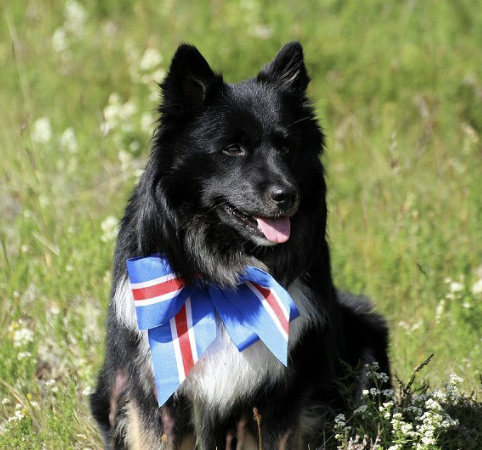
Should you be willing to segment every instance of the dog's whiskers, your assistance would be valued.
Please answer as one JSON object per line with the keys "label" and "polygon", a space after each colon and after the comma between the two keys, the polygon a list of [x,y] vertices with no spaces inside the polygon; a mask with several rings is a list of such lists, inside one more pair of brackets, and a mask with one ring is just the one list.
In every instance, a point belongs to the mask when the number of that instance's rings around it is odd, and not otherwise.
{"label": "dog's whiskers", "polygon": [[307,116],[293,122],[287,126],[288,129],[293,126],[297,124],[306,120],[309,120],[313,118],[311,116]]}
{"label": "dog's whiskers", "polygon": [[225,201],[215,205],[206,211],[207,213],[211,212],[216,209],[220,207],[222,207],[229,204],[229,202]]}

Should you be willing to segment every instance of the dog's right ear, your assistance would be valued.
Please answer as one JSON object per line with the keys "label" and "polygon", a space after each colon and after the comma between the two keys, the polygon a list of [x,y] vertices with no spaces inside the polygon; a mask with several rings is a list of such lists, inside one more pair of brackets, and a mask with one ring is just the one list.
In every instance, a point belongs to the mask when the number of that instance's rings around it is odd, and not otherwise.
{"label": "dog's right ear", "polygon": [[161,86],[163,94],[163,101],[160,109],[162,114],[177,116],[182,116],[193,112],[199,109],[203,104],[207,96],[212,89],[223,84],[222,76],[214,73],[205,59],[197,49],[196,47],[186,44],[181,44],[178,48],[172,60],[169,71]]}
{"label": "dog's right ear", "polygon": [[279,84],[284,87],[290,90],[304,93],[309,83],[310,79],[305,66],[302,45],[298,42],[290,42],[283,47],[274,58],[273,61],[263,68],[257,77],[257,81],[265,81]]}

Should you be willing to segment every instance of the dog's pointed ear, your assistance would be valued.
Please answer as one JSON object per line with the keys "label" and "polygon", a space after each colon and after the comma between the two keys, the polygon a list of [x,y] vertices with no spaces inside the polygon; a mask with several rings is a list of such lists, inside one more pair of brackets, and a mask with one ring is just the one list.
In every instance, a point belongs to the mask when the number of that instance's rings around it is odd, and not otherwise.
{"label": "dog's pointed ear", "polygon": [[302,46],[299,42],[290,42],[280,50],[271,63],[264,67],[258,75],[256,80],[271,82],[280,84],[291,90],[304,93],[310,81],[304,62],[304,58]]}
{"label": "dog's pointed ear", "polygon": [[161,86],[163,94],[163,100],[160,111],[164,114],[172,114],[176,116],[180,116],[198,109],[202,106],[210,90],[217,86],[222,85],[223,81],[221,76],[214,73],[205,59],[196,47],[186,44],[181,44],[174,55],[171,64],[169,71]]}

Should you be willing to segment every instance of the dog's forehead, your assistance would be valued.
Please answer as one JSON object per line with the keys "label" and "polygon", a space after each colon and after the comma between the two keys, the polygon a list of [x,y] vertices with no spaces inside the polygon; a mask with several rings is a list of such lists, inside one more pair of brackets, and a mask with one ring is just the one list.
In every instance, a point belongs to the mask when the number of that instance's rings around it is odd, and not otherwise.
{"label": "dog's forehead", "polygon": [[228,84],[225,100],[226,113],[233,118],[240,121],[244,120],[253,121],[264,128],[278,127],[287,127],[293,118],[292,110],[286,107],[283,100],[283,93],[278,91],[272,87],[254,80],[250,80],[236,84]]}

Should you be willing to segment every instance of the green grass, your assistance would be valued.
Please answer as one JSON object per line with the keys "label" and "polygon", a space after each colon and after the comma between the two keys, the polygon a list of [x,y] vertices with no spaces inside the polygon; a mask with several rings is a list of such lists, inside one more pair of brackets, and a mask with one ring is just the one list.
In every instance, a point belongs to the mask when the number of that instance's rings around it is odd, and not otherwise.
{"label": "green grass", "polygon": [[[309,91],[328,137],[327,166],[330,210],[329,231],[336,285],[369,295],[390,322],[393,370],[405,383],[418,365],[434,352],[432,361],[419,376],[436,390],[455,372],[462,377],[461,391],[480,395],[482,295],[472,288],[482,277],[482,198],[480,187],[482,168],[482,10],[472,2],[379,0],[370,2],[320,1],[156,1],[105,0],[64,3],[58,0],[5,1],[0,6],[0,335],[0,448],[102,448],[89,414],[86,397],[101,363],[113,243],[108,232],[108,216],[119,217],[139,169],[148,155],[150,121],[156,107],[156,84],[179,42],[195,43],[216,70],[222,71],[229,82],[252,76],[287,40],[301,40],[313,81]],[[163,57],[159,65],[140,70],[142,56],[147,48],[157,49]],[[117,120],[109,134],[101,131],[104,114]],[[464,417],[476,414],[481,424],[482,411],[470,402]],[[38,136],[41,118],[47,118],[52,132]],[[120,105],[105,109],[113,92],[118,93]],[[73,128],[77,146],[64,134],[67,128]],[[443,440],[433,448],[459,448]]]}

